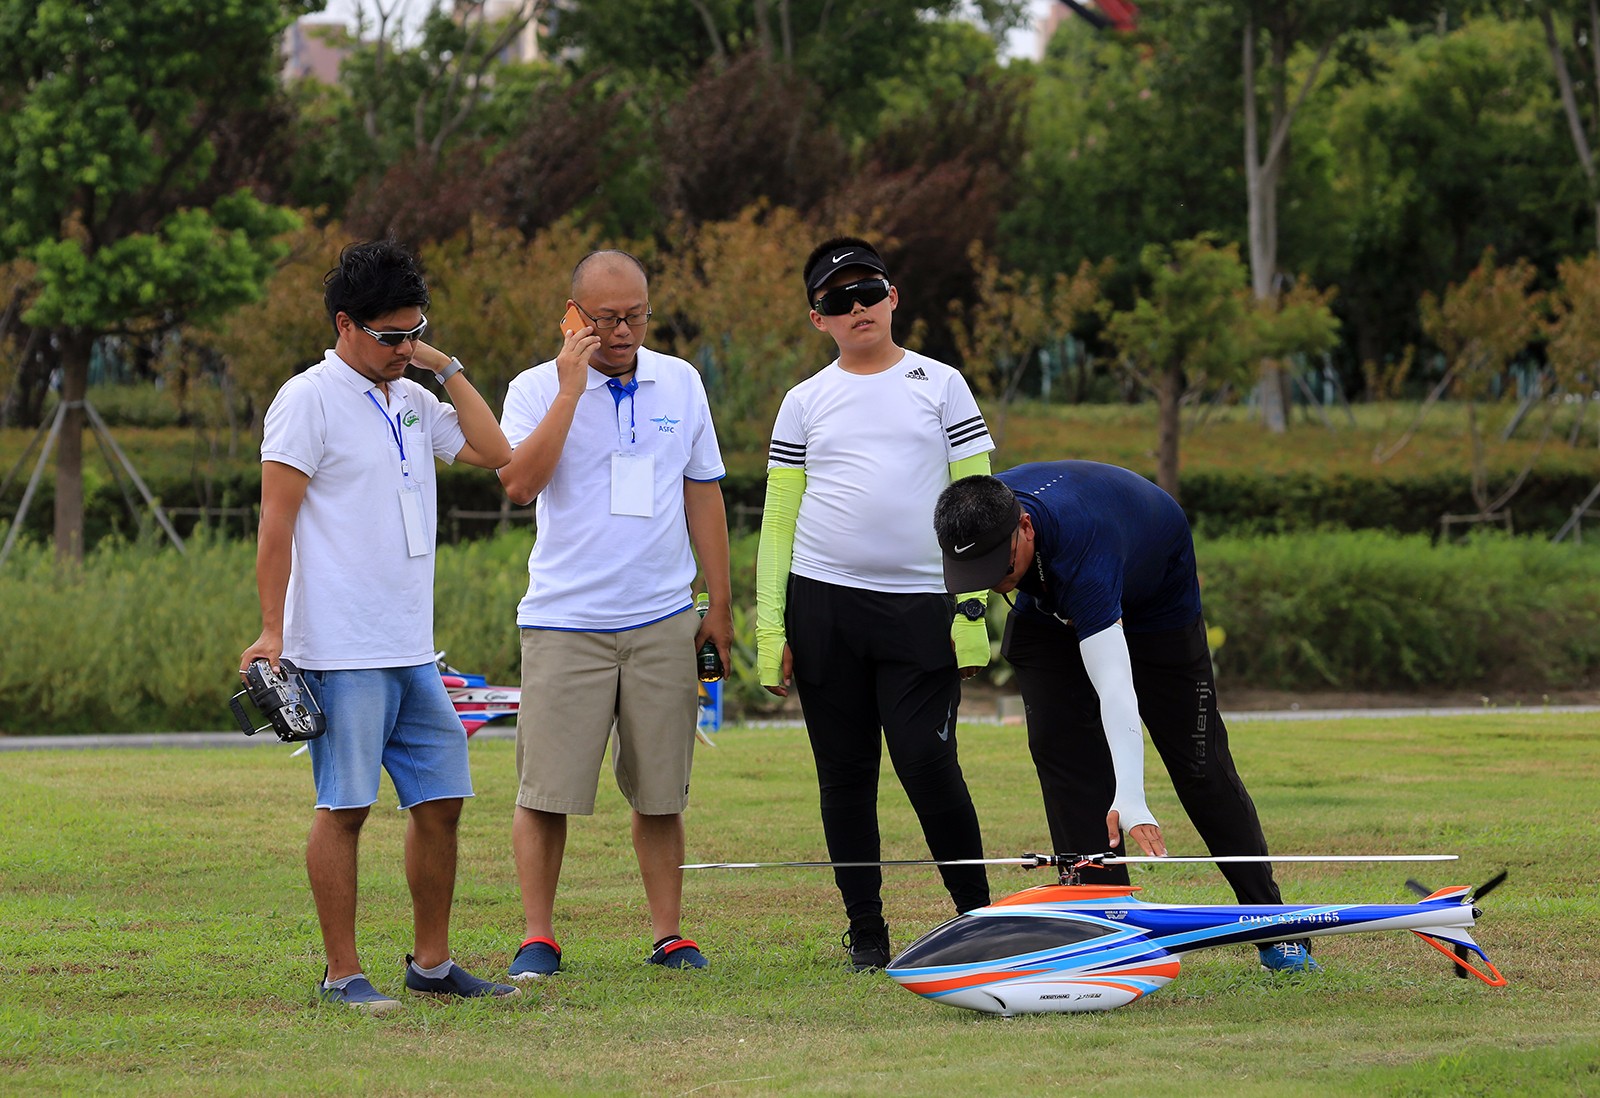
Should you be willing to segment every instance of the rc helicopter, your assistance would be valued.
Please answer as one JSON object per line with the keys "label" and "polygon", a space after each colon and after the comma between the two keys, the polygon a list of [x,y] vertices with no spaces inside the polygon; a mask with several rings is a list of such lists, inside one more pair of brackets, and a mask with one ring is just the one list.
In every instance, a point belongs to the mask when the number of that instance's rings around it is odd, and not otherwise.
{"label": "rc helicopter", "polygon": [[1026,868],[1057,867],[1059,883],[1029,888],[957,917],[922,935],[890,962],[885,972],[902,987],[937,1003],[1005,1016],[1026,1013],[1107,1011],[1159,990],[1179,974],[1181,957],[1201,949],[1362,932],[1408,930],[1452,959],[1458,977],[1473,976],[1491,986],[1504,987],[1506,980],[1467,931],[1481,914],[1475,903],[1505,879],[1504,871],[1475,889],[1456,885],[1432,891],[1410,879],[1406,885],[1423,897],[1416,904],[1201,905],[1149,903],[1137,897],[1140,886],[1080,883],[1083,868],[1134,863],[1237,862],[1449,861],[1457,855],[1300,855],[1161,857],[1029,853],[1013,859],[919,860],[877,862],[697,863],[684,869],[891,865],[1020,865]]}

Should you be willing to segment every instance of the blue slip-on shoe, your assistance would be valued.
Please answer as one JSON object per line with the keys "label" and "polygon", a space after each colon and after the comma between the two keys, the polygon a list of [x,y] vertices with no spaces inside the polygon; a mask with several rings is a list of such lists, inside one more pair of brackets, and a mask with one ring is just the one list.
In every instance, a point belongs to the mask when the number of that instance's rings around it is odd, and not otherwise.
{"label": "blue slip-on shoe", "polygon": [[362,1013],[380,1015],[399,1008],[402,1004],[397,1000],[384,995],[377,990],[364,975],[358,975],[341,987],[329,988],[320,980],[317,987],[317,1001],[324,1004],[341,1005]]}
{"label": "blue slip-on shoe", "polygon": [[699,950],[694,941],[680,937],[676,937],[664,941],[655,948],[646,963],[673,969],[705,969],[709,967],[709,962]]}
{"label": "blue slip-on shoe", "polygon": [[1282,942],[1258,947],[1261,968],[1274,973],[1313,973],[1322,971],[1320,966],[1312,957],[1308,949],[1298,942]]}
{"label": "blue slip-on shoe", "polygon": [[520,982],[555,974],[560,971],[561,949],[551,938],[535,937],[524,940],[509,967],[509,978]]}
{"label": "blue slip-on shoe", "polygon": [[453,961],[444,975],[439,977],[429,977],[421,974],[415,966],[413,957],[407,954],[405,981],[408,990],[414,994],[446,999],[486,998],[497,1001],[510,999],[520,995],[520,989],[511,985],[501,984],[475,977]]}

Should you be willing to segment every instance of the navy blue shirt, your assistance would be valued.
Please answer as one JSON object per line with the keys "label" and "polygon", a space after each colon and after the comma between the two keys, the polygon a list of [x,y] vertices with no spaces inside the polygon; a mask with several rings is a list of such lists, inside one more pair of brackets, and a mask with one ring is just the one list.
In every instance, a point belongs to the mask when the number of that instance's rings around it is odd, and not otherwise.
{"label": "navy blue shirt", "polygon": [[1073,460],[1020,465],[995,475],[1012,490],[1034,524],[1039,560],[1031,563],[1018,585],[1017,612],[1057,617],[1070,623],[1081,642],[1122,620],[1125,633],[1146,633],[1182,628],[1202,614],[1191,530],[1180,506],[1162,489],[1130,469],[1094,462]]}

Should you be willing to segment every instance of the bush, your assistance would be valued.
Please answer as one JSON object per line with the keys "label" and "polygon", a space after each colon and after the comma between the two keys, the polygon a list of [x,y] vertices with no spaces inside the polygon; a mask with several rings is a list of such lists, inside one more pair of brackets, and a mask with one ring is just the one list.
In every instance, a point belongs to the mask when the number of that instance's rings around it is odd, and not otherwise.
{"label": "bush", "polygon": [[[1600,550],[1485,534],[1460,545],[1432,546],[1426,538],[1343,532],[1202,540],[1198,546],[1208,624],[1227,636],[1217,656],[1219,675],[1228,686],[1299,690],[1515,689],[1528,692],[1590,686],[1600,679]],[[58,571],[48,547],[24,541],[0,575],[0,733],[56,734],[230,728],[226,700],[237,688],[237,656],[259,633],[252,544],[201,536],[191,540],[187,557],[149,540],[134,545],[108,538],[89,555],[82,570]],[[514,609],[525,589],[530,532],[522,530],[439,550],[435,607],[436,641],[453,665],[504,686],[518,683],[520,650]],[[754,533],[732,540],[736,641],[727,697],[730,712],[751,714],[776,704],[757,682],[754,641]]]}
{"label": "bush", "polygon": [[1600,674],[1600,554],[1591,548],[1482,533],[1462,544],[1432,545],[1428,539],[1363,531],[1202,541],[1198,546],[1207,623],[1222,629],[1228,638],[1218,654],[1218,673],[1230,683],[1284,690],[1344,689],[1381,690],[1473,688],[1532,691],[1588,685]]}

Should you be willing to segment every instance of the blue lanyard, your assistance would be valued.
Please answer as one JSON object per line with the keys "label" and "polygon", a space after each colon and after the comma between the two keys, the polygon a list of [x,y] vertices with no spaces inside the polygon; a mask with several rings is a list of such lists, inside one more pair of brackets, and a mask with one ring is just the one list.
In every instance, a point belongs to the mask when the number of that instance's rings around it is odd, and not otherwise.
{"label": "blue lanyard", "polygon": [[633,399],[638,387],[638,379],[636,375],[625,385],[620,384],[614,379],[608,379],[606,385],[613,398],[615,407],[619,408],[624,397],[628,398],[630,406],[629,440],[630,444],[637,443],[635,419],[635,404]]}
{"label": "blue lanyard", "polygon": [[409,481],[409,464],[404,449],[400,421],[400,413],[397,412],[392,422],[369,388],[365,393],[373,405],[383,417],[397,446],[400,457],[400,466],[403,477]]}

